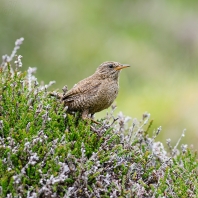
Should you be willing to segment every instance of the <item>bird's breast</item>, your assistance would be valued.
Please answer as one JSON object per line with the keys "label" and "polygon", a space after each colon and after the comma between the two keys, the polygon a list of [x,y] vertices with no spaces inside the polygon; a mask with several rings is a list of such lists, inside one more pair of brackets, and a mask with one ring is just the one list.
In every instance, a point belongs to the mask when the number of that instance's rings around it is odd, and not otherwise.
{"label": "bird's breast", "polygon": [[97,112],[107,108],[113,103],[116,98],[118,93],[119,87],[117,82],[114,82],[104,81],[101,85],[99,90],[97,94],[96,101],[94,101],[98,104],[94,106],[98,107],[94,110]]}

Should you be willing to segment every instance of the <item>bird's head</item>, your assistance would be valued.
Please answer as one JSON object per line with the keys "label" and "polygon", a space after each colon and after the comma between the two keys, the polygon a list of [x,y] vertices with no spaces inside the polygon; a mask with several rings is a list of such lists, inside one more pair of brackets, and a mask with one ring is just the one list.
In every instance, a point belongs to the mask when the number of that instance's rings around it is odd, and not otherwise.
{"label": "bird's head", "polygon": [[130,67],[130,66],[126,64],[122,64],[118,62],[108,61],[103,63],[97,68],[96,73],[98,73],[99,74],[101,78],[109,78],[118,79],[119,74],[121,70],[125,68]]}

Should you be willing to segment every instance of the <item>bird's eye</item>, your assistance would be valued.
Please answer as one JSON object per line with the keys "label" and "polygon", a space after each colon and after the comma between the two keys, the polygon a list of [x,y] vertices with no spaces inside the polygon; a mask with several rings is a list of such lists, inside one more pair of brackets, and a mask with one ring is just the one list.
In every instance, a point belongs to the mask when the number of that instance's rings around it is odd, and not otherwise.
{"label": "bird's eye", "polygon": [[109,66],[108,64],[109,68],[113,68],[113,64],[109,64]]}

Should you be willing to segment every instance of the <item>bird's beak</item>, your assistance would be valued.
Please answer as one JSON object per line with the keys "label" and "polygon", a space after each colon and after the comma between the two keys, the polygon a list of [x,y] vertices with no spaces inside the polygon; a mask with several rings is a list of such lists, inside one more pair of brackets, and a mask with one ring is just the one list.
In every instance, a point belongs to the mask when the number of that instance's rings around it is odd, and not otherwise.
{"label": "bird's beak", "polygon": [[115,66],[115,70],[120,70],[131,66],[127,64],[123,64],[121,65],[120,65],[116,67]]}

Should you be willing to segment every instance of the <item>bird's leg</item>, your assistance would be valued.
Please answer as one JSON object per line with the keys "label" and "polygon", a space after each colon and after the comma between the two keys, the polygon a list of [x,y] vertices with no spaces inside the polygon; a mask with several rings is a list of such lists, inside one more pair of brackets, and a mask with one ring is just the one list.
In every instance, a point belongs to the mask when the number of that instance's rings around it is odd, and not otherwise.
{"label": "bird's leg", "polygon": [[97,124],[101,124],[100,123],[96,121],[92,118],[89,118],[88,114],[89,116],[89,111],[88,110],[84,110],[82,113],[82,119],[85,120],[90,120],[95,123]]}
{"label": "bird's leg", "polygon": [[84,110],[82,113],[82,119],[84,120],[88,119],[89,110],[88,112],[88,110]]}

